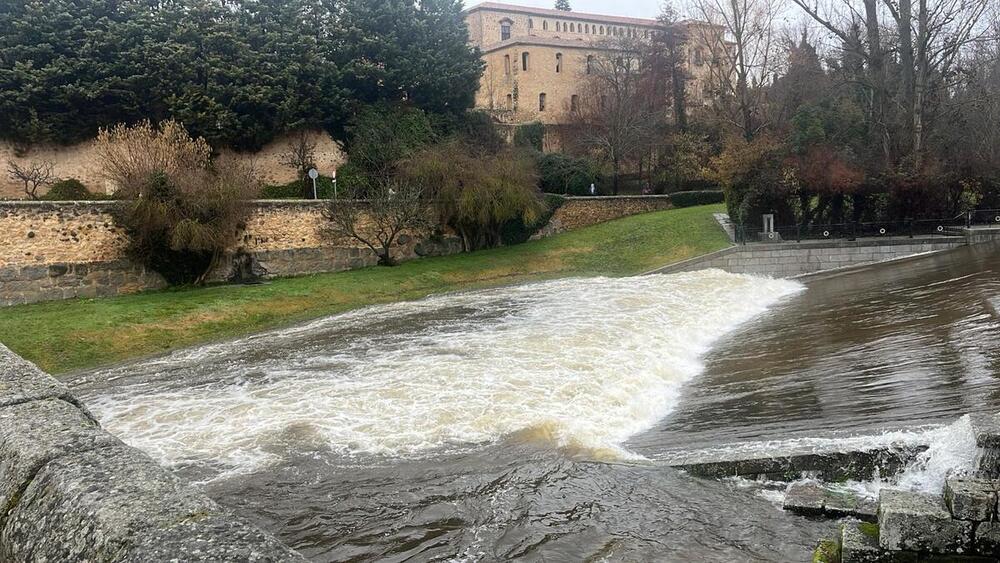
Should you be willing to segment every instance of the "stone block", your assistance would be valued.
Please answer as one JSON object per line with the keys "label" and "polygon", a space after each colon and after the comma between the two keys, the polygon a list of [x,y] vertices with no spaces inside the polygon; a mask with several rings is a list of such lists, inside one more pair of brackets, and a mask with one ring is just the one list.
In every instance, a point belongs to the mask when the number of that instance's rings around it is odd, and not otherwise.
{"label": "stone block", "polygon": [[993,519],[996,513],[997,497],[993,482],[986,479],[964,478],[950,478],[946,480],[945,491],[945,502],[954,519],[978,521],[987,521]]}
{"label": "stone block", "polygon": [[96,423],[77,407],[60,399],[43,399],[0,408],[0,492],[0,528],[6,514],[12,509],[16,498],[22,493],[34,475],[44,464],[68,453],[86,451],[97,448],[121,444],[118,439],[99,428]]}
{"label": "stone block", "polygon": [[1000,559],[1000,522],[984,522],[976,525],[974,535],[974,549],[977,554]]}
{"label": "stone block", "polygon": [[72,401],[68,388],[63,384],[0,344],[0,408],[35,400],[54,398],[62,398]]}
{"label": "stone block", "polygon": [[940,495],[891,489],[883,489],[880,493],[878,515],[878,522],[880,530],[880,546],[884,549],[897,551],[901,550],[956,554],[968,553],[971,549],[972,529],[972,522],[952,519]]}
{"label": "stone block", "polygon": [[819,515],[823,514],[825,505],[826,492],[820,484],[813,482],[797,482],[791,484],[786,491],[782,509],[804,515]]}
{"label": "stone block", "polygon": [[126,446],[113,446],[59,457],[42,467],[26,490],[0,533],[0,560],[71,561],[305,561],[302,557],[269,535],[235,519],[207,497],[186,486],[139,451]]}
{"label": "stone block", "polygon": [[1000,415],[996,414],[979,413],[970,415],[970,422],[978,447],[1000,449]]}
{"label": "stone block", "polygon": [[879,546],[879,530],[877,525],[870,523],[848,522],[842,525],[839,541],[840,563],[899,563],[917,561],[917,556],[913,553],[887,551]]}

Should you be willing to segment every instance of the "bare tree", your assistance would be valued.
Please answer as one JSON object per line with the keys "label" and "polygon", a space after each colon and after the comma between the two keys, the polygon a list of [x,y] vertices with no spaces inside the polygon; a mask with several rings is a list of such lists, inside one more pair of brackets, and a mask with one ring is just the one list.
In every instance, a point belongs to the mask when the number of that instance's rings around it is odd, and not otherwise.
{"label": "bare tree", "polygon": [[751,140],[766,126],[763,109],[768,81],[773,77],[778,66],[778,46],[775,22],[779,9],[778,0],[694,0],[695,11],[704,23],[695,26],[694,39],[709,50],[712,60],[710,66],[713,86],[720,94],[715,101],[728,120],[739,129],[745,139]]}
{"label": "bare tree", "polygon": [[403,231],[420,231],[428,227],[428,208],[421,196],[422,191],[410,183],[391,180],[379,183],[368,190],[366,200],[355,199],[351,193],[330,202],[324,214],[330,222],[330,230],[337,236],[346,237],[360,242],[369,248],[378,256],[379,264],[386,266],[397,265],[390,250]]}
{"label": "bare tree", "polygon": [[[937,122],[946,108],[939,102],[947,98],[959,76],[962,57],[970,47],[995,37],[996,29],[986,24],[991,0],[942,0],[930,3],[924,0],[863,0],[863,13],[846,1],[842,5],[816,0],[793,0],[806,14],[841,41],[845,52],[857,57],[864,64],[864,72],[860,77],[868,93],[868,120],[881,148],[886,167],[893,167],[901,156],[911,155],[912,168],[920,170],[929,134],[928,125]],[[898,53],[898,76],[890,72],[889,59],[893,53]]]}
{"label": "bare tree", "polygon": [[640,155],[651,140],[655,125],[661,116],[656,111],[658,104],[651,104],[644,87],[647,76],[643,71],[646,47],[638,38],[622,37],[607,43],[605,48],[591,61],[588,90],[570,116],[575,129],[575,142],[583,148],[601,154],[608,162],[612,168],[613,193],[617,195],[620,188],[620,178],[625,164]]}
{"label": "bare tree", "polygon": [[313,192],[309,186],[308,172],[316,166],[316,158],[315,153],[317,145],[313,135],[305,131],[299,131],[287,145],[285,151],[279,155],[279,162],[283,165],[295,169],[301,188],[302,197],[309,199],[313,198]]}
{"label": "bare tree", "polygon": [[19,164],[12,160],[8,160],[7,172],[10,179],[19,182],[23,185],[23,191],[31,200],[39,200],[38,191],[41,187],[46,186],[59,180],[53,173],[54,167],[54,163],[47,161],[38,162],[32,161],[24,165]]}

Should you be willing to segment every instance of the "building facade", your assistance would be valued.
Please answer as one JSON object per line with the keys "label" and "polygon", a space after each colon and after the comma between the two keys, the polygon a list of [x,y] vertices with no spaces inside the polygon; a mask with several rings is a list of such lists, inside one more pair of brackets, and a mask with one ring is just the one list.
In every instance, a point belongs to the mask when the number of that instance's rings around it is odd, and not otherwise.
{"label": "building facade", "polygon": [[[538,121],[547,124],[566,124],[587,90],[588,78],[597,57],[605,56],[619,38],[650,39],[663,28],[656,20],[572,12],[487,2],[470,8],[465,12],[471,42],[480,48],[485,65],[476,99],[476,107],[491,111],[500,121],[514,124]],[[686,21],[678,24],[686,27],[687,35],[685,69],[688,75],[687,94],[689,104],[705,104],[712,98],[712,71],[719,71],[719,63],[710,54],[711,34],[722,34],[721,30],[700,22]]]}

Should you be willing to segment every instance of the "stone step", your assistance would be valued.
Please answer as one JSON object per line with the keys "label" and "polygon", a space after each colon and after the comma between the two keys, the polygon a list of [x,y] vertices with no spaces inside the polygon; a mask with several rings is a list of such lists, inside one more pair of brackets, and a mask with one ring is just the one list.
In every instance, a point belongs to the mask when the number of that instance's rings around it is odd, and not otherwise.
{"label": "stone step", "polygon": [[756,452],[748,456],[746,452],[737,448],[677,454],[666,464],[696,476],[712,478],[738,477],[784,481],[791,481],[804,478],[813,478],[831,482],[839,482],[847,480],[867,481],[876,476],[886,476],[898,473],[928,447],[917,445],[895,445],[890,447],[884,447],[853,451],[837,451],[833,448],[821,449],[813,448],[784,448],[771,451]]}
{"label": "stone step", "polygon": [[788,511],[809,516],[820,516],[832,518],[853,517],[863,521],[872,522],[877,522],[877,502],[858,493],[840,488],[835,485],[826,485],[821,483],[808,481],[792,483],[787,489],[783,503],[783,508]]}

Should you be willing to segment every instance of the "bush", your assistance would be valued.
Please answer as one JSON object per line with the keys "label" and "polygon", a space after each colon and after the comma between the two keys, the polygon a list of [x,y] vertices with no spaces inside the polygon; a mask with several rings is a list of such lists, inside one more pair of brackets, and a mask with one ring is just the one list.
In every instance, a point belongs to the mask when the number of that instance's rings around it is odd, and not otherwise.
{"label": "bush", "polygon": [[559,153],[539,154],[538,163],[540,186],[543,192],[568,195],[590,195],[590,184],[600,185],[602,178],[600,171],[596,165],[587,159],[573,157]]}
{"label": "bush", "polygon": [[534,122],[517,126],[514,131],[513,144],[517,147],[532,149],[539,152],[543,151],[545,127],[541,122]]}
{"label": "bush", "polygon": [[670,195],[671,201],[674,207],[679,208],[722,203],[725,201],[724,192],[720,190],[704,190],[702,191],[695,191],[677,192]]}
{"label": "bush", "polygon": [[116,195],[121,201],[112,211],[116,222],[128,235],[127,253],[135,260],[158,272],[171,284],[203,283],[225,251],[235,244],[251,210],[249,201],[258,195],[259,188],[253,168],[237,160],[212,163],[210,146],[202,138],[192,139],[181,124],[168,120],[155,129],[148,121],[129,127],[122,125],[100,132],[95,145],[97,157],[106,175],[118,188]]}
{"label": "bush", "polygon": [[503,245],[510,245],[523,243],[528,241],[536,232],[547,224],[558,208],[564,204],[565,198],[562,196],[554,194],[545,194],[543,201],[543,210],[534,221],[527,223],[520,217],[507,222],[502,228],[501,237]]}
{"label": "bush", "polygon": [[102,199],[99,195],[91,193],[81,181],[71,178],[53,183],[42,199],[50,201],[85,201],[97,199]]}

